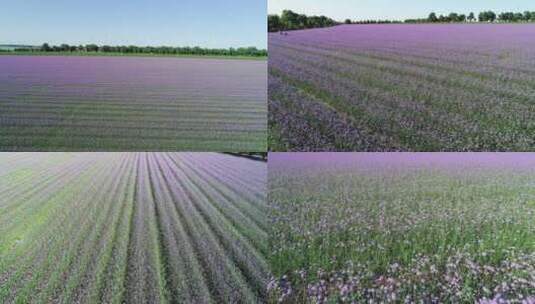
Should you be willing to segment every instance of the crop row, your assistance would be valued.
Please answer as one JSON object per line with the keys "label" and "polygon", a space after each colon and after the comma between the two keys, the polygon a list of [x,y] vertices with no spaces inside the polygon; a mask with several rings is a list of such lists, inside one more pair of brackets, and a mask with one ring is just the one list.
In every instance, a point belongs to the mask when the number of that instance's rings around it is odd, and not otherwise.
{"label": "crop row", "polygon": [[229,303],[253,303],[265,300],[269,268],[265,258],[267,253],[266,188],[266,163],[233,156],[205,153],[27,153],[21,154],[5,153],[0,156],[0,302],[5,303]]}
{"label": "crop row", "polygon": [[533,25],[354,25],[291,32],[287,35],[269,34],[269,108],[270,146],[272,150],[314,150],[405,151],[530,150],[535,146],[532,135],[534,131],[534,88],[533,41],[527,41],[524,36],[533,29]]}
{"label": "crop row", "polygon": [[0,74],[0,149],[4,151],[108,151],[123,150],[252,151],[266,150],[266,63],[262,61],[170,58],[142,58],[2,56],[0,62],[3,68]]}

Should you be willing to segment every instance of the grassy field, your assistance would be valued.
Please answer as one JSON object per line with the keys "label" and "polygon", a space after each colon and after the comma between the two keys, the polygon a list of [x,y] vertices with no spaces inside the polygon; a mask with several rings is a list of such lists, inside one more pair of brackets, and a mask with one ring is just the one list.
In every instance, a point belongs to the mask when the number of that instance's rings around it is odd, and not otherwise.
{"label": "grassy field", "polygon": [[7,51],[1,52],[0,50],[0,55],[32,56],[92,56],[109,57],[107,56],[116,57],[166,57],[189,58],[201,58],[224,59],[254,60],[267,60],[267,57],[257,56],[245,56],[207,55],[198,55],[176,54],[167,54],[145,53],[132,53],[110,52],[46,52],[34,51],[30,52],[22,51]]}
{"label": "grassy field", "polygon": [[535,164],[535,156],[451,155],[402,154],[396,155],[271,153],[269,167],[269,199],[272,223],[269,260],[274,276],[269,286],[270,302],[283,303],[533,303],[535,298],[535,174],[532,169]]}
{"label": "grassy field", "polygon": [[291,31],[284,35],[269,33],[269,114],[270,150],[275,151],[460,151],[535,151],[535,102],[535,40],[526,38],[535,30],[535,24],[378,24],[374,25],[343,25],[327,28]]}
{"label": "grassy field", "polygon": [[0,158],[0,303],[257,303],[265,300],[269,270],[265,257],[267,250],[266,162],[221,154],[195,153],[1,153]]}
{"label": "grassy field", "polygon": [[229,60],[202,58],[101,57],[88,56],[0,56],[0,151],[174,151],[261,152],[267,149],[266,135],[267,131],[267,62],[255,60]]}

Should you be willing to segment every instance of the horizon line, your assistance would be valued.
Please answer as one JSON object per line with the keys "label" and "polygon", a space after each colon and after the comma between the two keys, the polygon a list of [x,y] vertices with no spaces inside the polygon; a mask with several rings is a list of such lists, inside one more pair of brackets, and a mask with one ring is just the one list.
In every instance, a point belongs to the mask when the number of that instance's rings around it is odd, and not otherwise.
{"label": "horizon line", "polygon": [[71,46],[85,46],[89,45],[106,46],[123,46],[146,47],[162,47],[185,48],[190,48],[213,49],[219,49],[242,48],[255,48],[259,50],[265,50],[268,48],[260,48],[257,46],[249,45],[251,46],[241,46],[219,47],[206,47],[198,45],[151,45],[129,44],[109,44],[87,43],[76,43],[78,44],[60,43],[58,44],[45,42],[38,44],[14,43],[4,43],[0,42],[0,46],[21,46],[42,47],[45,43],[51,46],[60,46],[63,44]]}
{"label": "horizon line", "polygon": [[268,16],[271,15],[282,15],[282,12],[286,10],[291,11],[300,15],[305,15],[309,17],[314,16],[324,16],[331,19],[339,22],[343,22],[344,20],[349,19],[356,21],[365,21],[372,20],[376,21],[379,20],[385,20],[400,21],[425,18],[429,16],[429,14],[434,13],[438,16],[440,15],[447,16],[451,13],[459,13],[469,15],[467,14],[473,13],[477,17],[478,14],[484,12],[491,11],[497,14],[513,12],[514,13],[535,12],[535,9],[511,10],[496,10],[488,9],[476,10],[472,10],[467,12],[463,11],[449,11],[445,13],[442,13],[436,10],[431,10],[425,15],[417,17],[413,17],[393,18],[389,17],[371,18],[362,18],[348,17],[344,17],[340,19],[331,17],[330,15],[324,14],[309,14],[303,13],[299,11],[290,9],[281,9],[278,13],[268,12]]}

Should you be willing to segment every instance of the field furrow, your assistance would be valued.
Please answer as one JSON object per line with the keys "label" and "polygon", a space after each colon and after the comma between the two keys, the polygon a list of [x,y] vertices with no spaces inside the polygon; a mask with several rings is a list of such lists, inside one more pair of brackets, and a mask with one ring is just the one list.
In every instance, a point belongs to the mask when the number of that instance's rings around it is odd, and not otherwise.
{"label": "field furrow", "polygon": [[532,24],[517,25],[491,24],[442,25],[343,25],[330,28],[293,31],[287,35],[272,33],[269,37],[269,142],[272,150],[329,151],[357,150],[362,151],[522,151],[533,150],[535,79],[533,75],[533,42],[523,38],[534,29]]}
{"label": "field furrow", "polygon": [[[209,146],[211,151],[266,151],[267,115],[267,65],[265,61],[176,58],[87,57],[35,56],[6,56],[0,58],[0,151],[123,151],[127,150],[142,151],[176,150],[183,151],[206,151]],[[95,140],[102,137],[118,139],[115,143],[108,140]],[[132,141],[136,137],[155,140]],[[159,139],[154,136],[161,132],[167,134]],[[223,133],[223,137],[212,136],[217,133]],[[40,140],[28,140],[30,135]]]}
{"label": "field furrow", "polygon": [[169,303],[257,303],[266,301],[265,289],[270,273],[265,257],[267,253],[267,220],[261,210],[266,210],[266,163],[231,155],[207,153],[44,153],[32,154],[0,153],[0,191],[5,194],[0,199],[0,233],[0,303]]}

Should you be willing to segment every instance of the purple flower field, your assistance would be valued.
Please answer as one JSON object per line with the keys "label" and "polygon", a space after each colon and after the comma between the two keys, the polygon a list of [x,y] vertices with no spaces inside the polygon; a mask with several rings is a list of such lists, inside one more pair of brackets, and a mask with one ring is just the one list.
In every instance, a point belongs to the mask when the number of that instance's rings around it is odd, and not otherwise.
{"label": "purple flower field", "polygon": [[265,300],[270,271],[266,261],[267,247],[266,162],[213,153],[0,153],[0,303],[261,303]]}
{"label": "purple flower field", "polygon": [[0,150],[7,151],[21,150],[70,151],[87,150],[91,151],[130,150],[242,151],[266,151],[267,110],[266,61],[249,60],[204,59],[184,58],[41,56],[7,56],[0,56]]}
{"label": "purple flower field", "polygon": [[535,153],[270,153],[268,170],[270,225],[268,258],[273,275],[268,287],[269,303],[510,303],[535,304]]}
{"label": "purple flower field", "polygon": [[391,24],[387,25],[343,25],[327,28],[291,31],[286,35],[269,33],[269,74],[268,78],[269,130],[269,145],[271,150],[280,151],[530,151],[535,149],[535,41],[532,37],[535,30],[535,24]]}

